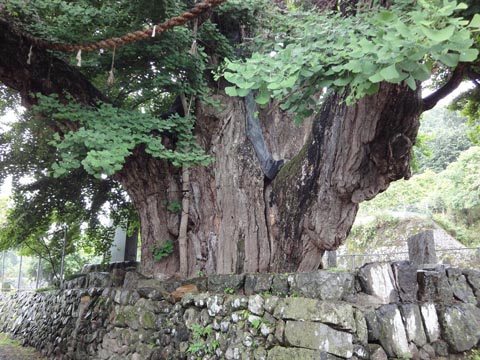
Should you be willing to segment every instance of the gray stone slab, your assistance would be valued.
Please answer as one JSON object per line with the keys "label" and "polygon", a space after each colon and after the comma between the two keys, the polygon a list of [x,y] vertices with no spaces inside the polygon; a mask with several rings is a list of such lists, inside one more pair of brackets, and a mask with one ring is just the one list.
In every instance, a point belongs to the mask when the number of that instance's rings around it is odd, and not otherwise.
{"label": "gray stone slab", "polygon": [[228,274],[226,275],[210,275],[208,278],[208,291],[215,293],[224,293],[225,290],[233,290],[234,292],[238,292],[243,291],[244,284],[245,280],[245,275],[233,275]]}
{"label": "gray stone slab", "polygon": [[353,307],[349,303],[336,302],[336,303],[304,298],[287,298],[279,300],[275,309],[274,316],[283,320],[312,321],[316,321],[331,324],[336,328],[345,330],[353,333],[356,329]]}
{"label": "gray stone slab", "polygon": [[453,301],[453,290],[449,282],[444,268],[440,267],[437,267],[432,270],[419,270],[417,273],[417,280],[419,288],[418,291],[418,300],[423,301],[432,301],[440,303],[449,303]]}
{"label": "gray stone slab", "polygon": [[428,342],[432,343],[436,341],[440,338],[440,328],[437,314],[436,309],[434,303],[425,303],[420,305],[420,309],[422,316],[424,327]]}
{"label": "gray stone slab", "polygon": [[244,292],[246,296],[247,295],[266,293],[270,293],[272,285],[273,279],[273,274],[247,274],[245,278]]}
{"label": "gray stone slab", "polygon": [[417,283],[417,273],[418,267],[410,262],[408,261],[400,261],[392,263],[393,274],[397,287],[399,297],[402,302],[406,302],[408,303],[415,302],[417,299],[418,284]]}
{"label": "gray stone slab", "polygon": [[438,313],[441,327],[442,327],[444,338],[454,352],[463,352],[475,348],[480,339],[480,309],[471,304],[455,304],[455,305],[443,308]]}
{"label": "gray stone slab", "polygon": [[450,284],[453,291],[453,294],[456,299],[466,303],[471,303],[476,304],[477,300],[471,287],[467,282],[466,278],[463,274],[461,269],[455,268],[447,268],[446,271],[448,279],[449,284]]}
{"label": "gray stone slab", "polygon": [[335,360],[340,358],[327,353],[316,350],[305,349],[299,348],[289,348],[278,346],[276,346],[268,351],[267,360],[292,360],[296,359],[307,360]]}
{"label": "gray stone slab", "polygon": [[387,354],[390,357],[404,358],[409,352],[408,340],[399,309],[396,304],[388,304],[383,306],[376,311],[377,319],[380,331],[379,338],[380,343]]}
{"label": "gray stone slab", "polygon": [[322,270],[320,271],[292,274],[288,278],[290,288],[290,294],[294,294],[302,296],[324,300],[342,300],[345,296],[354,293],[354,275],[348,272],[333,272]]}
{"label": "gray stone slab", "polygon": [[427,343],[427,340],[422,320],[420,309],[417,304],[403,304],[399,306],[403,321],[404,321],[407,337],[409,341],[415,343],[416,345],[421,347]]}
{"label": "gray stone slab", "polygon": [[399,301],[398,293],[396,288],[392,269],[389,263],[371,263],[373,264],[368,264],[359,269],[358,276],[362,289],[366,294],[374,296],[379,299],[380,303],[386,304]]}
{"label": "gray stone slab", "polygon": [[287,321],[285,329],[285,340],[287,344],[291,346],[323,351],[333,355],[339,356],[345,358],[350,358],[353,354],[353,338],[352,334],[336,330],[324,324],[307,321]]}

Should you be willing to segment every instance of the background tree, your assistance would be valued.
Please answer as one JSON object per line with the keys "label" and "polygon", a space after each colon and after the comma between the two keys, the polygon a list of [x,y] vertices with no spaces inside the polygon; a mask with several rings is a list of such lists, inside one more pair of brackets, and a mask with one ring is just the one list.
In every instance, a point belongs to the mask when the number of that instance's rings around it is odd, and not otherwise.
{"label": "background tree", "polygon": [[420,151],[415,151],[418,168],[418,172],[423,172],[428,169],[438,173],[445,169],[447,165],[453,162],[457,159],[461,152],[469,148],[472,144],[467,135],[467,119],[463,117],[457,112],[450,111],[445,108],[435,108],[428,112],[424,113],[421,122],[420,134],[425,136],[422,145],[424,149],[428,149],[427,153]]}
{"label": "background tree", "polygon": [[[473,146],[461,153],[457,160],[449,164],[446,169],[436,173],[430,170],[417,174],[407,181],[399,181],[393,184],[389,189],[372,200],[362,204],[359,214],[361,217],[374,216],[379,219],[384,215],[395,223],[404,219],[407,211],[410,215],[422,216],[434,221],[458,240],[466,246],[479,246],[478,232],[480,228],[480,213],[479,209],[480,189],[478,179],[480,175],[480,164],[479,160],[480,150],[479,146]],[[367,226],[371,229],[383,227],[379,224],[374,223]],[[362,230],[362,223],[357,227]],[[375,235],[375,230],[370,235]]]}
{"label": "background tree", "polygon": [[[479,86],[478,82],[475,82],[475,87],[466,92],[457,98],[455,102],[451,107],[456,110],[460,110],[463,116],[467,117],[468,121],[467,124],[470,128],[469,137],[474,143],[479,144],[480,140],[480,95]],[[476,67],[473,71],[480,71]]]}
{"label": "background tree", "polygon": [[[51,273],[58,277],[63,243],[63,227],[67,227],[69,234],[66,254],[68,255],[83,246],[88,251],[108,258],[108,250],[113,238],[114,227],[121,224],[126,225],[128,204],[126,197],[111,180],[95,178],[82,169],[78,169],[60,178],[54,178],[48,175],[56,158],[56,148],[48,142],[53,140],[51,128],[45,128],[46,120],[41,125],[26,114],[18,121],[9,125],[0,138],[0,145],[2,150],[1,175],[2,180],[12,176],[13,191],[9,201],[4,204],[5,215],[0,232],[0,243],[2,248],[18,248],[23,255],[41,256],[50,265]],[[101,225],[101,218],[109,218],[108,208],[114,210],[117,215],[112,226]],[[88,223],[88,228],[81,230]]]}
{"label": "background tree", "polygon": [[446,205],[450,211],[454,221],[458,222],[462,221],[466,226],[470,227],[480,221],[480,182],[479,178],[480,170],[480,147],[473,147],[462,153],[457,162],[452,163],[446,170],[444,174],[446,182],[443,188],[445,195],[445,201]]}
{"label": "background tree", "polygon": [[[38,114],[31,119],[41,124],[52,123],[51,142],[57,148],[50,168],[58,179],[79,170],[95,178],[110,177],[123,187],[138,212],[142,239],[142,270],[147,273],[160,272],[174,273],[185,261],[188,275],[202,269],[209,273],[310,270],[320,267],[323,251],[334,249],[344,241],[354,220],[359,203],[386,189],[391,181],[410,176],[409,164],[421,114],[454,89],[467,76],[477,76],[470,71],[478,56],[477,32],[480,27],[480,16],[470,12],[471,6],[453,1],[397,1],[387,8],[376,2],[328,2],[328,6],[306,2],[269,4],[257,1],[229,1],[215,12],[207,12],[198,19],[198,26],[177,27],[151,39],[121,47],[113,40],[94,52],[69,56],[41,49],[43,44],[21,34],[14,23],[43,39],[62,42],[94,41],[150,26],[176,15],[194,4],[181,1],[131,3],[112,1],[49,2],[38,0],[25,5],[20,1],[6,1],[0,31],[0,57],[0,81],[19,92],[23,104]],[[181,165],[191,168],[187,258],[178,258],[179,216],[171,207],[182,200]],[[271,154],[274,164],[286,163],[276,176],[262,172],[254,149],[246,135],[245,122],[254,123],[257,115],[264,135],[258,139]],[[423,100],[420,95],[419,84],[434,75],[438,89]],[[173,242],[175,251],[154,264],[153,252]],[[82,72],[67,63],[82,60]],[[305,119],[298,128],[288,120]],[[247,99],[252,92],[260,108]],[[151,27],[146,34],[151,37],[155,28]],[[215,68],[217,81],[210,74]],[[217,68],[227,59],[224,68]]]}

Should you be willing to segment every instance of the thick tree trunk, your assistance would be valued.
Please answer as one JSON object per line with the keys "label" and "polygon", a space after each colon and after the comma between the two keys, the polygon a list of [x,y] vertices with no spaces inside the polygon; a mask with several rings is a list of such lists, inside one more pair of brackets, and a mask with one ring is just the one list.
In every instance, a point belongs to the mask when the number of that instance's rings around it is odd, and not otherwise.
{"label": "thick tree trunk", "polygon": [[401,85],[383,84],[377,94],[363,99],[353,106],[347,107],[342,96],[333,95],[326,101],[318,118],[314,121],[311,136],[299,154],[282,169],[268,191],[269,199],[268,213],[271,220],[269,233],[275,235],[272,240],[271,270],[278,271],[292,270],[305,271],[321,267],[321,256],[325,250],[334,250],[342,244],[351,228],[360,202],[371,198],[388,187],[390,182],[410,175],[409,166],[411,151],[419,125],[418,119],[421,112],[421,100],[418,94]]}
{"label": "thick tree trunk", "polygon": [[226,109],[218,114],[204,109],[199,120],[199,136],[216,161],[210,168],[197,169],[192,178],[195,185],[192,214],[196,214],[195,225],[190,232],[192,250],[197,260],[197,267],[220,273],[266,271],[306,271],[320,268],[323,251],[336,249],[343,243],[351,228],[360,202],[372,198],[378,193],[386,189],[391,181],[410,176],[409,165],[411,150],[418,130],[421,101],[419,94],[402,85],[382,84],[379,94],[363,99],[349,108],[341,95],[332,95],[324,105],[317,119],[297,127],[283,114],[273,107],[261,114],[264,135],[275,158],[290,159],[272,182],[266,181],[261,171],[252,146],[246,138],[244,126],[245,110],[242,101],[223,98]]}
{"label": "thick tree trunk", "polygon": [[122,186],[126,190],[138,213],[140,221],[141,247],[141,271],[146,274],[163,273],[171,274],[178,271],[177,258],[178,254],[165,255],[155,261],[155,253],[159,251],[169,242],[175,242],[179,233],[179,217],[177,212],[167,210],[173,202],[181,201],[181,187],[179,187],[179,178],[181,174],[178,169],[161,160],[155,159],[148,155],[140,149],[136,149],[134,153],[127,160],[122,170],[117,172],[114,177]]}
{"label": "thick tree trunk", "polygon": [[[193,169],[191,178],[192,188],[192,203],[190,213],[194,224],[189,234],[197,269],[205,269],[207,273],[215,272],[221,273],[270,271],[271,240],[268,232],[265,194],[269,185],[261,170],[252,145],[245,135],[245,108],[243,100],[222,96],[218,98],[224,105],[222,112],[207,108],[200,108],[197,115],[198,120],[197,133],[202,145],[215,160],[212,166]],[[263,130],[271,152],[276,159],[292,158],[301,148],[306,139],[310,126],[309,120],[298,128],[275,107],[264,113]]]}
{"label": "thick tree trunk", "polygon": [[[224,106],[222,111],[197,105],[197,135],[201,144],[215,160],[211,166],[191,168],[190,181],[190,217],[188,227],[188,275],[203,271],[210,273],[313,270],[321,266],[323,251],[335,249],[342,244],[352,225],[359,203],[386,189],[391,181],[409,176],[410,151],[415,140],[422,104],[419,94],[402,85],[382,84],[378,93],[348,107],[342,95],[333,95],[326,101],[318,117],[297,127],[274,105],[260,114],[264,137],[274,158],[288,161],[273,181],[266,180],[245,131],[245,108],[243,100],[218,96]],[[181,172],[164,161],[152,158],[140,149],[136,150],[115,177],[129,194],[140,215],[142,244],[142,271],[147,274],[174,273],[179,270],[178,238],[180,214],[168,210],[169,204],[182,199]],[[37,91],[45,94],[69,92],[80,102],[91,105],[104,97],[77,70],[38,49],[30,66],[26,64],[29,46],[0,19],[0,81],[19,91],[27,106],[32,105],[31,91]],[[155,262],[152,254],[170,240],[175,244],[174,253]]]}

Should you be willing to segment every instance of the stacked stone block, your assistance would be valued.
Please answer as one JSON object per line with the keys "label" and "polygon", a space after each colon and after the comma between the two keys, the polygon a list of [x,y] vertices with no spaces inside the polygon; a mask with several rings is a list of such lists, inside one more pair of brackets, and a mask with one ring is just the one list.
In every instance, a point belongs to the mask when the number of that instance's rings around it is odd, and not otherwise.
{"label": "stacked stone block", "polygon": [[136,360],[153,359],[366,359],[409,358],[426,360],[446,358],[478,347],[480,338],[480,272],[430,265],[420,268],[408,262],[367,264],[355,273],[326,271],[290,274],[219,275],[196,279],[163,281],[145,278],[132,271],[118,271],[86,274],[70,282],[66,291],[4,294],[0,297],[0,331],[9,333],[38,349],[50,359],[95,359],[110,360],[131,359]]}

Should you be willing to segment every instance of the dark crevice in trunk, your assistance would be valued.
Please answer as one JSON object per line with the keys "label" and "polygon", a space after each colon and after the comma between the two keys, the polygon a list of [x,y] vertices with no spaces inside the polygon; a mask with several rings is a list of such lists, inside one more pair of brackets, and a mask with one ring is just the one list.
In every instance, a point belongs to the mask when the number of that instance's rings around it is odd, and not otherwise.
{"label": "dark crevice in trunk", "polygon": [[284,164],[284,160],[275,160],[272,156],[266,144],[259,121],[258,116],[255,114],[259,112],[255,102],[253,94],[251,92],[244,98],[245,110],[245,122],[246,136],[251,143],[254,149],[261,168],[266,178],[270,180],[274,179]]}
{"label": "dark crevice in trunk", "polygon": [[[264,179],[263,190],[263,195],[264,207],[263,212],[264,218],[263,220],[266,227],[267,240],[269,249],[269,257],[271,257],[272,251],[272,242],[271,244],[272,239],[271,228],[269,219],[268,202],[268,197],[269,192],[268,189],[271,183],[271,181],[266,178]],[[271,265],[270,260],[269,258],[269,262],[268,271],[271,271],[270,267]],[[258,252],[260,257],[261,255],[261,249],[259,248]],[[258,262],[260,263],[260,258]]]}

